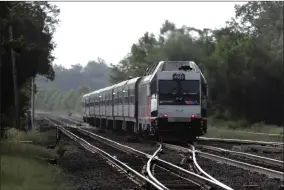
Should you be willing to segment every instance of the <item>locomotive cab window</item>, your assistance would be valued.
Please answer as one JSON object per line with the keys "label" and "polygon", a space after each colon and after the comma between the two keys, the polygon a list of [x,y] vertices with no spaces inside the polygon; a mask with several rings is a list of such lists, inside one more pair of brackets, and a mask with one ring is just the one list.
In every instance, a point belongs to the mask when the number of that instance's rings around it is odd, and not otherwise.
{"label": "locomotive cab window", "polygon": [[200,83],[199,80],[159,80],[159,104],[162,105],[199,105],[200,103],[200,86],[199,88]]}

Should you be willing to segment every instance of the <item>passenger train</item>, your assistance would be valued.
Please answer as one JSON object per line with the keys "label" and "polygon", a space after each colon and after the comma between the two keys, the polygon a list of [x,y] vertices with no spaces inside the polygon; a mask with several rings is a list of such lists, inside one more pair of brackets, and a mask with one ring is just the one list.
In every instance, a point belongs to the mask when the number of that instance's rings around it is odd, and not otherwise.
{"label": "passenger train", "polygon": [[143,76],[130,79],[108,87],[94,91],[90,93],[83,95],[82,99],[83,107],[83,121],[91,125],[102,128],[106,128],[158,138],[160,140],[180,140],[191,141],[195,140],[197,136],[201,136],[205,134],[207,130],[207,83],[204,76],[198,66],[193,61],[160,61],[147,69]]}

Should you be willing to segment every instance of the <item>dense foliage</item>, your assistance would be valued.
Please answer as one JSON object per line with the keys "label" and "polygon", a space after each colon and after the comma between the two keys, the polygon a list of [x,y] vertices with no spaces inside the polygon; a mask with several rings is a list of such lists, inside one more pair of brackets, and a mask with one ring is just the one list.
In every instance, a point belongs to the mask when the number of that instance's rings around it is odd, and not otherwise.
{"label": "dense foliage", "polygon": [[44,89],[44,90],[37,93],[36,98],[35,104],[35,108],[39,110],[50,111],[62,111],[75,112],[80,113],[82,108],[82,99],[81,99],[83,94],[90,92],[89,88],[85,86],[82,86],[77,89],[72,89],[66,92],[57,88],[50,88]]}
{"label": "dense foliage", "polygon": [[[116,83],[126,79],[130,76],[141,76],[149,66],[158,61],[165,60],[191,60],[196,62],[204,72],[209,83],[210,113],[219,118],[231,120],[234,119],[244,119],[250,122],[257,122],[261,121],[273,124],[283,125],[283,101],[284,91],[283,62],[283,7],[278,2],[249,2],[245,4],[236,6],[235,11],[235,17],[226,23],[226,27],[220,28],[215,30],[209,29],[198,29],[188,26],[183,26],[179,28],[173,23],[169,21],[165,21],[161,27],[160,34],[156,36],[147,32],[133,45],[130,52],[119,64],[110,66],[110,83]],[[98,71],[96,67],[91,68],[87,67],[83,68],[79,65],[74,65],[71,69],[67,70],[61,67],[55,67],[57,78],[51,87],[61,89],[61,91],[50,88],[41,93],[42,97],[46,102],[51,101],[45,106],[38,106],[41,108],[52,110],[58,106],[62,109],[71,109],[80,110],[80,104],[78,103],[79,94],[76,89],[87,88],[81,85],[86,85],[91,90],[97,89],[107,85],[107,83],[102,83],[105,79],[107,67],[102,66],[103,69]],[[47,91],[56,91],[56,97],[51,98]],[[68,97],[72,97],[72,101],[68,101]],[[86,72],[91,73],[88,77]]]}
{"label": "dense foliage", "polygon": [[205,74],[209,83],[211,104],[211,112],[226,119],[235,119],[244,118],[251,122],[264,121],[268,123],[283,124],[283,101],[284,91],[283,62],[283,7],[277,2],[249,2],[243,5],[235,7],[236,17],[226,24],[226,27],[215,30],[207,29],[198,29],[186,26],[177,29],[174,23],[167,21],[162,25],[159,36],[155,36],[146,32],[131,49],[131,53],[117,65],[112,65],[111,74],[111,82],[114,83],[127,79],[128,76],[138,76],[142,75],[146,68],[155,62],[162,60],[190,60],[194,61],[201,67]]}
{"label": "dense foliage", "polygon": [[91,89],[99,89],[109,85],[108,79],[109,73],[109,69],[104,60],[100,58],[99,58],[95,61],[89,61],[84,68],[81,64],[71,65],[71,69],[67,69],[62,66],[58,65],[54,65],[55,76],[55,80],[51,83],[46,81],[43,77],[39,77],[37,80],[39,91],[42,89],[49,88],[55,88],[60,89],[63,91],[68,91],[73,89],[77,89],[78,87],[82,85],[87,86]]}
{"label": "dense foliage", "polygon": [[72,65],[70,69],[67,69],[62,66],[54,65],[54,69],[56,77],[52,83],[48,82],[41,77],[36,80],[37,86],[37,92],[35,102],[36,109],[50,111],[63,111],[76,112],[80,114],[82,106],[81,101],[82,95],[87,93],[93,90],[99,89],[105,87],[109,85],[108,79],[109,73],[109,69],[107,65],[103,59],[99,58],[95,61],[89,61],[85,67],[79,64]]}
{"label": "dense foliage", "polygon": [[[47,2],[0,2],[0,56],[1,78],[1,126],[8,125],[12,125],[11,120],[15,116],[14,111],[14,90],[12,70],[11,48],[16,52],[15,58],[15,62],[17,74],[17,85],[19,89],[19,97],[21,113],[22,115],[28,107],[29,102],[31,78],[38,74],[44,76],[50,80],[54,80],[54,71],[52,66],[52,62],[54,58],[51,53],[55,46],[52,40],[53,34],[58,21],[57,17],[59,13],[59,9]],[[9,33],[9,26],[12,26],[12,31],[13,39],[11,39],[11,33]]]}

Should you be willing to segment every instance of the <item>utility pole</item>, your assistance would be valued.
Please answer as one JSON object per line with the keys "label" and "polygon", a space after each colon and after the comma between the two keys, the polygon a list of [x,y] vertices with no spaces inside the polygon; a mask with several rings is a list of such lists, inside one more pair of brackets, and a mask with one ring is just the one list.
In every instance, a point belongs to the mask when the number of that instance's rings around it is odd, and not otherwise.
{"label": "utility pole", "polygon": [[33,129],[34,125],[34,79],[36,78],[32,77],[31,86],[31,126]]}
{"label": "utility pole", "polygon": [[[0,19],[0,72],[1,74],[2,60],[2,45],[3,47],[2,38],[2,23],[3,21],[1,17]],[[1,123],[0,125],[0,140],[2,139],[4,132],[4,127]],[[1,85],[0,86],[0,91],[2,90],[1,87]],[[1,101],[1,93],[0,95],[0,101]],[[1,79],[2,80],[0,76],[0,83],[1,83]],[[0,181],[1,179],[1,173],[0,175]],[[0,115],[0,120],[2,119]],[[0,102],[0,106],[1,106],[1,102]]]}
{"label": "utility pole", "polygon": [[[13,77],[14,95],[15,116],[16,126],[14,126],[18,129],[20,129],[20,125],[19,108],[19,98],[17,82],[17,73],[16,66],[15,53],[13,47],[10,48],[11,52],[11,56],[12,68]],[[10,8],[9,13],[9,35],[10,43],[13,42],[13,30],[12,26],[13,20],[12,12],[12,8]]]}

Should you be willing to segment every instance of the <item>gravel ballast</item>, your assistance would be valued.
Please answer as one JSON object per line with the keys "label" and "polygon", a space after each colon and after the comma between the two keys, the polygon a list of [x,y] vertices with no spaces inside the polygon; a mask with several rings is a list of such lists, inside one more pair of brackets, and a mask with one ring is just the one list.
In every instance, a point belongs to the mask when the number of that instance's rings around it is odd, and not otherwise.
{"label": "gravel ballast", "polygon": [[[258,174],[259,173],[254,173],[232,166],[221,163],[216,162],[205,158],[197,157],[197,161],[201,168],[206,172],[221,182],[237,190],[254,189],[275,190],[279,190],[282,184],[284,183],[279,180],[275,179],[269,179],[267,176]],[[152,154],[159,146],[149,143],[148,142],[146,146],[144,141],[140,142],[133,143],[127,141],[127,137],[118,134],[111,131],[105,131],[104,133],[100,133],[97,129],[93,131],[99,135],[106,137],[123,144],[130,146],[134,148],[150,154]],[[165,149],[164,154],[160,154],[159,157],[164,160],[172,162],[174,164],[178,165],[185,156],[174,151],[168,150]],[[232,149],[227,147],[221,147],[225,148]],[[181,167],[186,167],[185,165]]]}
{"label": "gravel ballast", "polygon": [[112,167],[99,155],[95,153],[94,154],[86,150],[82,147],[67,137],[62,137],[61,142],[63,139],[66,149],[67,149],[63,156],[59,160],[59,165],[65,172],[66,177],[72,184],[76,189],[80,190],[103,189],[140,189],[138,186],[124,175],[119,173],[116,169]]}
{"label": "gravel ballast", "polygon": [[283,186],[283,182],[279,180],[275,179],[269,179],[267,176],[258,174],[259,173],[254,173],[232,166],[227,165],[222,163],[218,163],[211,160],[199,157],[197,157],[197,161],[201,168],[209,174],[218,180],[237,190],[245,190],[251,187],[255,186],[254,190],[255,189],[270,190],[279,190],[282,183]]}
{"label": "gravel ballast", "polygon": [[[216,162],[205,158],[197,157],[197,161],[200,167],[207,173],[219,181],[229,186],[234,189],[239,190],[255,189],[268,190],[280,190],[280,186],[284,183],[277,179],[269,179],[267,176],[256,173],[253,173],[249,171],[225,164]],[[169,150],[164,148],[164,153],[159,156],[160,158],[178,165],[185,156],[181,152],[180,154],[174,151]],[[191,170],[188,166],[190,164],[188,163],[180,166],[186,169]]]}
{"label": "gravel ballast", "polygon": [[247,153],[254,154],[260,156],[266,157],[283,161],[284,160],[284,156],[283,152],[265,152],[265,148],[264,151],[258,151],[251,148],[247,145],[238,145],[231,143],[213,142],[200,141],[200,142],[196,143],[200,145],[205,145],[214,146],[220,148],[222,148],[230,150],[239,151]]}

